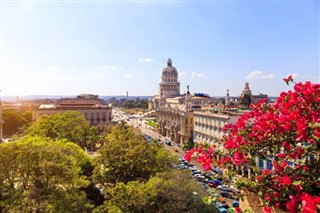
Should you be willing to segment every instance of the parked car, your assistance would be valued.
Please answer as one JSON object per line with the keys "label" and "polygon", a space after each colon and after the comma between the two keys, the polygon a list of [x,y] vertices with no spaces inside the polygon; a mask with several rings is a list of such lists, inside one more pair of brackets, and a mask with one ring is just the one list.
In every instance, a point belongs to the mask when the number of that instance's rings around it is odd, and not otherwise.
{"label": "parked car", "polygon": [[192,175],[199,174],[201,175],[201,171],[199,170],[194,170],[196,171],[192,171]]}
{"label": "parked car", "polygon": [[187,169],[187,166],[186,166],[182,164],[179,164],[175,166],[175,168],[180,169]]}
{"label": "parked car", "polygon": [[216,173],[217,174],[223,174],[222,170],[218,168],[214,167],[212,167],[212,171]]}
{"label": "parked car", "polygon": [[219,185],[217,188],[220,190],[231,192],[237,195],[240,195],[240,191],[233,187],[223,186],[225,185]]}
{"label": "parked car", "polygon": [[232,206],[235,207],[239,207],[239,201],[233,201]]}
{"label": "parked car", "polygon": [[223,184],[222,183],[220,180],[216,179],[212,181],[218,186]]}
{"label": "parked car", "polygon": [[214,180],[209,180],[208,182],[208,186],[211,187],[215,188],[218,186],[212,181]]}
{"label": "parked car", "polygon": [[227,209],[227,212],[230,213],[235,213],[235,208],[233,207],[231,207]]}
{"label": "parked car", "polygon": [[170,146],[172,146],[172,142],[168,140],[167,139],[165,143]]}
{"label": "parked car", "polygon": [[226,191],[220,191],[220,195],[223,197],[224,197],[232,199],[234,198],[232,194],[231,194]]}

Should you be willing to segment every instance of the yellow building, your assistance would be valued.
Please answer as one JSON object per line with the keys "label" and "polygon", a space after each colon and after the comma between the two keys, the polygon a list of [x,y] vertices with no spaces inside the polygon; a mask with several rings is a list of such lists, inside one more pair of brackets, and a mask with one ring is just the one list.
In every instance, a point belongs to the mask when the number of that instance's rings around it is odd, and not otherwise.
{"label": "yellow building", "polygon": [[38,110],[33,113],[33,120],[35,121],[45,114],[50,115],[58,113],[63,113],[71,110],[81,112],[86,118],[91,126],[96,126],[101,129],[108,124],[110,124],[112,120],[112,107],[110,106],[104,105],[103,100],[99,99],[97,95],[86,94],[82,94],[74,98],[64,98],[60,99],[57,103],[53,104],[41,104],[38,109]]}

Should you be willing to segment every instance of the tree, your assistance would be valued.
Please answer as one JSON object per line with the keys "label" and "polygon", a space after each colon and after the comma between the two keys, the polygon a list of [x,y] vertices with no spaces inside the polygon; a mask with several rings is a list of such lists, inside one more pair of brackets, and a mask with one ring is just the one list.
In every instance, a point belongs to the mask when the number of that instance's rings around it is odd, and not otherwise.
{"label": "tree", "polygon": [[202,187],[193,180],[189,172],[176,170],[170,170],[163,173],[158,173],[155,177],[151,177],[146,183],[138,181],[132,181],[125,184],[122,182],[118,182],[115,186],[107,187],[104,193],[106,200],[103,206],[96,208],[95,212],[138,212],[142,213],[165,212],[175,213],[186,212],[199,212],[203,213],[210,212],[214,212],[213,207],[204,203],[201,197],[206,195]]}
{"label": "tree", "polygon": [[119,125],[114,127],[106,137],[103,147],[98,151],[99,155],[95,159],[96,166],[95,171],[95,175],[99,182],[105,185],[114,184],[118,182],[122,182],[126,183],[130,181],[141,180],[145,181],[149,179],[150,176],[155,174],[158,172],[163,171],[171,167],[175,158],[171,155],[168,155],[165,151],[158,146],[148,143],[146,143],[141,134],[134,129],[129,127],[124,124]]}
{"label": "tree", "polygon": [[5,143],[0,145],[0,189],[1,193],[0,198],[0,208],[5,212],[87,212],[92,207],[87,203],[85,193],[79,190],[80,187],[85,187],[90,183],[86,180],[86,176],[82,175],[82,167],[83,163],[79,161],[81,156],[85,154],[80,148],[69,143],[55,143],[51,140],[37,137],[26,137],[13,143]]}
{"label": "tree", "polygon": [[203,213],[210,212],[214,212],[214,206],[206,204],[201,198],[208,196],[208,195],[199,184],[192,179],[190,172],[181,170],[171,170],[166,172],[160,173],[153,177],[146,183],[146,187],[149,191],[153,198],[152,202],[154,206],[153,209],[157,210],[152,212],[166,212],[170,213],[191,212],[199,212]]}
{"label": "tree", "polygon": [[106,201],[103,206],[96,208],[94,212],[111,212],[115,210],[122,212],[134,212],[138,213],[145,212],[151,212],[151,203],[147,202],[150,200],[148,199],[149,195],[145,189],[145,184],[141,182],[137,181],[131,181],[126,184],[122,182],[118,182],[115,186],[111,187],[107,187],[104,192]]}
{"label": "tree", "polygon": [[26,133],[31,136],[48,137],[52,139],[66,139],[73,142],[77,144],[83,148],[87,146],[86,142],[87,136],[89,132],[89,125],[84,115],[79,112],[73,111],[68,111],[62,114],[46,115],[41,116],[41,118],[34,123],[27,129]]}
{"label": "tree", "polygon": [[3,122],[4,120],[3,129],[3,133],[5,137],[10,137],[15,134],[18,134],[22,132],[28,127],[31,125],[32,119],[32,114],[30,111],[24,112],[17,111],[13,110],[4,110],[3,113]]}
{"label": "tree", "polygon": [[[320,161],[319,157],[320,143],[320,85],[308,82],[295,84],[294,91],[282,92],[275,104],[268,104],[264,101],[253,107],[252,111],[240,117],[235,125],[227,125],[225,128],[226,134],[223,139],[225,148],[228,150],[230,155],[221,159],[220,163],[242,165],[249,165],[255,168],[257,158],[268,160],[272,160],[272,164],[273,170],[266,170],[259,172],[258,168],[255,169],[255,179],[258,181],[247,181],[241,184],[245,187],[249,186],[254,190],[266,201],[265,212],[270,212],[269,206],[274,205],[292,212],[296,212],[301,211],[305,213],[320,211],[320,182],[319,175],[314,174],[320,174]],[[201,161],[209,159],[210,153],[201,150],[199,156],[203,158]],[[285,80],[287,84],[293,81],[291,75]],[[189,158],[194,150],[185,156]]]}
{"label": "tree", "polygon": [[123,102],[120,106],[120,107],[127,108],[139,108],[146,109],[148,108],[148,104],[147,100],[143,100],[137,99],[139,100],[127,100]]}

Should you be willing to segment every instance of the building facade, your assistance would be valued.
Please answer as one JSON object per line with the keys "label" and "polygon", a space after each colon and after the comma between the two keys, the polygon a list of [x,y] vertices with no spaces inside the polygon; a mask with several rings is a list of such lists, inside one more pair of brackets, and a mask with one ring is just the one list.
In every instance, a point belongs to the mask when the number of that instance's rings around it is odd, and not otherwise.
{"label": "building facade", "polygon": [[234,124],[240,116],[240,113],[233,110],[225,110],[221,111],[220,109],[211,109],[203,111],[198,111],[194,112],[194,143],[207,143],[211,145],[215,145],[221,151],[223,151],[223,146],[220,141],[223,135],[223,127],[227,124]]}
{"label": "building facade", "polygon": [[103,100],[99,99],[97,95],[83,94],[73,98],[64,98],[60,99],[57,103],[53,104],[42,104],[33,114],[33,120],[35,121],[39,119],[43,115],[52,115],[58,113],[63,113],[70,110],[75,111],[81,112],[86,118],[91,126],[96,126],[100,129],[111,123],[112,119],[112,107],[110,106],[104,105]]}
{"label": "building facade", "polygon": [[159,108],[157,111],[157,117],[159,129],[158,129],[160,134],[168,138],[173,142],[177,144],[182,146],[186,143],[193,141],[193,114],[191,104],[191,96],[189,90],[186,95],[169,99],[162,98],[160,102],[161,103]]}
{"label": "building facade", "polygon": [[150,99],[149,100],[149,109],[153,109],[156,110],[158,123],[158,130],[160,134],[168,138],[173,142],[177,144],[182,146],[186,143],[193,142],[194,111],[199,109],[201,106],[211,104],[211,99],[209,96],[202,93],[195,93],[194,95],[190,95],[189,86],[187,86],[187,93],[180,95],[180,84],[178,80],[178,73],[176,68],[172,66],[172,62],[171,59],[168,59],[167,64],[162,70],[161,80],[159,84],[159,94]]}

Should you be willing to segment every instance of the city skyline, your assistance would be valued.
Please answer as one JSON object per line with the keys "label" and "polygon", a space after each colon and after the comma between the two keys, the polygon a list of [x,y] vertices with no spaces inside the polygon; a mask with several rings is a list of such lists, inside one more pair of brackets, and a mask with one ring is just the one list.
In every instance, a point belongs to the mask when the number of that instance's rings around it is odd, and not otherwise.
{"label": "city skyline", "polygon": [[161,71],[166,64],[168,58],[172,59],[173,65],[177,68],[181,85],[180,92],[185,93],[189,84],[190,91],[206,93],[212,96],[224,96],[228,88],[231,96],[238,96],[243,89],[245,82],[249,82],[253,94],[263,93],[272,96],[278,96],[280,92],[289,90],[293,86],[286,86],[282,79],[291,73],[296,81],[319,83],[320,73],[319,51],[320,3],[316,1],[270,1],[203,1],[199,2],[193,1],[89,1],[17,1],[1,0],[1,50],[0,89],[3,95],[52,95],[71,96],[83,93],[97,94],[101,96],[124,95],[128,91],[130,96],[150,96],[158,94]]}

